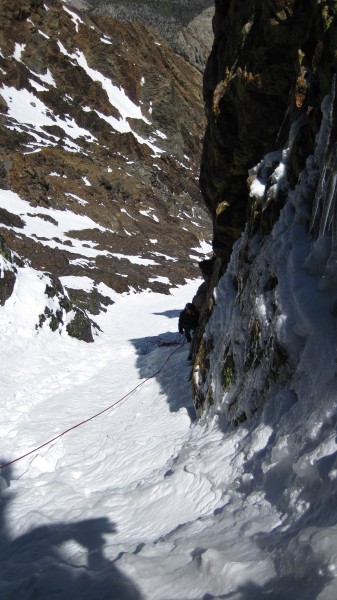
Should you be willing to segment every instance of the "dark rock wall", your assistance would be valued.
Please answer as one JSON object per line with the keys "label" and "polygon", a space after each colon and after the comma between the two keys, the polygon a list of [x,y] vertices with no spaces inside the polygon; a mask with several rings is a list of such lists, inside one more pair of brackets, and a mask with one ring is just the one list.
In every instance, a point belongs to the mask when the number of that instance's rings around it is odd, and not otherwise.
{"label": "dark rock wall", "polygon": [[204,143],[200,180],[204,200],[212,216],[214,229],[213,244],[215,254],[227,263],[234,242],[240,235],[247,220],[251,215],[247,184],[248,170],[258,163],[266,152],[280,148],[288,136],[291,124],[302,115],[304,119],[290,157],[290,180],[294,185],[307,155],[311,153],[321,117],[320,106],[322,100],[331,88],[332,76],[336,69],[336,2],[312,0],[246,0],[215,0],[216,9],[213,21],[214,43],[204,76],[204,97],[208,122]]}

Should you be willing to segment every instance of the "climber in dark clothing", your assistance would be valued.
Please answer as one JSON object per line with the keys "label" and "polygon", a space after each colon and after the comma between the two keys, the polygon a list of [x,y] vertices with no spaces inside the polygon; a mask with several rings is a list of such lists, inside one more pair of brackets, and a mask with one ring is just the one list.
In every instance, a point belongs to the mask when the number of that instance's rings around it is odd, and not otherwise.
{"label": "climber in dark clothing", "polygon": [[180,334],[184,334],[188,342],[190,342],[192,338],[191,337],[191,331],[193,331],[197,328],[199,319],[199,314],[195,307],[192,303],[187,303],[183,311],[180,313],[178,326]]}

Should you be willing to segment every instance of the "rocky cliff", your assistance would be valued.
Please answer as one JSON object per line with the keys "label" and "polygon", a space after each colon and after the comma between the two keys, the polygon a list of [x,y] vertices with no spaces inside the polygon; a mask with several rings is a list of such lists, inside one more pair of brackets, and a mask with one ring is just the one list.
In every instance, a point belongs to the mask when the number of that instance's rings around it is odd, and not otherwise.
{"label": "rocky cliff", "polygon": [[202,202],[198,184],[201,144],[205,124],[200,72],[175,53],[158,33],[140,23],[124,25],[105,15],[89,16],[58,0],[3,0],[0,7],[0,234],[4,244],[35,269],[62,279],[71,300],[82,309],[95,314],[111,301],[109,291],[126,292],[131,289],[151,289],[168,294],[169,288],[199,274],[198,261],[205,255],[199,244],[210,237],[209,221]]}
{"label": "rocky cliff", "polygon": [[[217,255],[228,259],[233,241],[239,237],[247,217],[249,189],[247,185],[248,170],[260,161],[266,151],[282,147],[288,137],[291,124],[302,115],[306,116],[293,147],[290,178],[295,183],[308,155],[312,150],[321,117],[320,105],[323,98],[330,91],[334,62],[334,43],[335,25],[334,2],[316,2],[270,1],[264,2],[246,2],[241,5],[235,2],[216,2],[217,9],[214,21],[214,44],[204,79],[204,95],[208,119],[201,171],[201,184],[204,197],[214,220],[214,249]],[[305,139],[305,149],[300,139]]]}
{"label": "rocky cliff", "polygon": [[[311,276],[311,291],[320,289],[328,305],[328,315],[334,315],[336,298],[331,281],[335,281],[334,253],[335,203],[334,162],[336,125],[334,79],[336,72],[337,3],[321,1],[278,1],[240,2],[236,0],[217,0],[214,21],[214,43],[204,77],[204,96],[208,121],[204,144],[200,179],[203,196],[213,220],[213,269],[208,276],[208,294],[204,303],[201,326],[194,344],[194,393],[196,406],[202,413],[206,405],[220,405],[230,421],[236,423],[249,418],[267,402],[285,382],[289,385],[303,358],[311,319],[314,327],[320,327],[319,316],[308,315],[308,299],[303,292],[299,295],[291,270],[299,270],[304,280]],[[296,342],[282,322],[288,318],[286,303],[291,298],[299,321],[294,323]]]}

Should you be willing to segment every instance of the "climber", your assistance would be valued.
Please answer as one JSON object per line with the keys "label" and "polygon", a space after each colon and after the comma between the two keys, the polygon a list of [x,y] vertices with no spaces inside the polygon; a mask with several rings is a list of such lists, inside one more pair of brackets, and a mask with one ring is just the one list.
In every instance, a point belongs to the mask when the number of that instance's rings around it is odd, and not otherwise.
{"label": "climber", "polygon": [[191,331],[193,331],[197,328],[199,319],[199,314],[195,307],[192,303],[187,303],[183,311],[180,313],[178,326],[180,334],[184,334],[188,342],[190,342],[192,338],[191,337]]}

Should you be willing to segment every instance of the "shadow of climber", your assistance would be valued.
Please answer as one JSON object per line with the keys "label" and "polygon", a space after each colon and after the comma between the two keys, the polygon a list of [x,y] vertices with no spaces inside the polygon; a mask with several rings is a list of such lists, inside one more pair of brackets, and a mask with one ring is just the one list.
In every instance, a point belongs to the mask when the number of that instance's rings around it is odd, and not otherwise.
{"label": "shadow of climber", "polygon": [[[117,567],[118,562],[107,559],[104,554],[105,536],[116,532],[116,525],[104,517],[88,519],[67,523],[58,522],[49,524],[43,523],[16,537],[11,536],[11,530],[9,506],[14,497],[10,490],[11,470],[5,467],[0,473],[0,598],[32,599],[49,600],[53,598],[62,598],[62,600],[80,600],[98,598],[102,600],[142,600],[142,596],[136,584]],[[76,545],[79,554],[81,549],[85,561],[78,564],[76,558],[67,556],[64,544]]]}

